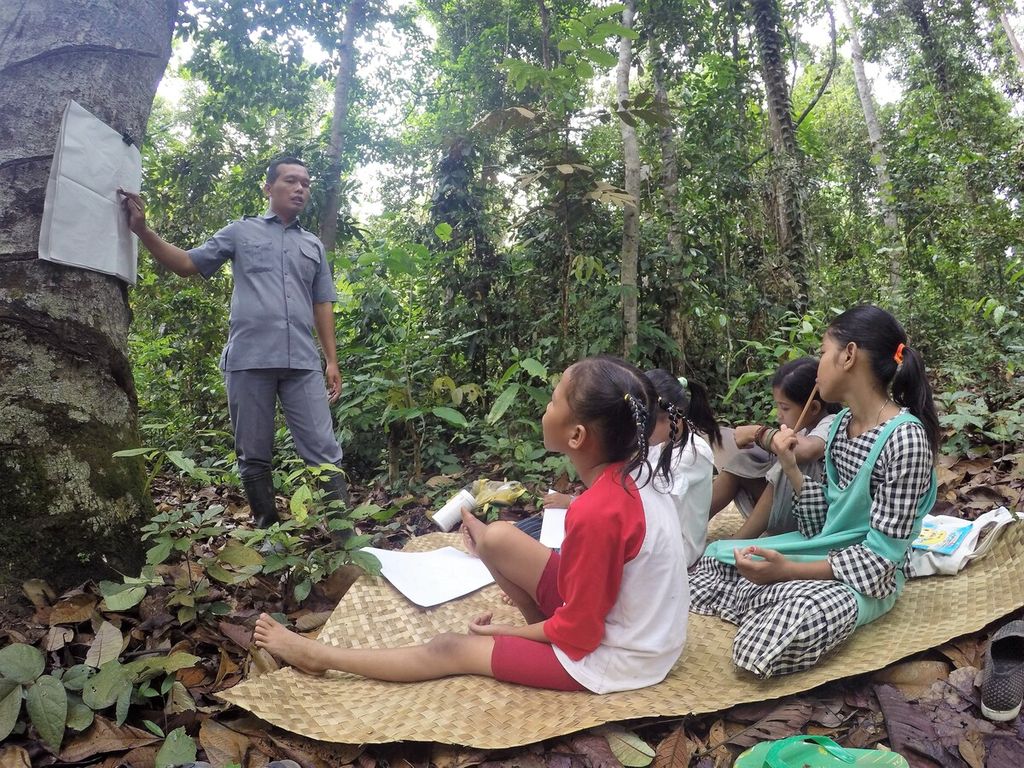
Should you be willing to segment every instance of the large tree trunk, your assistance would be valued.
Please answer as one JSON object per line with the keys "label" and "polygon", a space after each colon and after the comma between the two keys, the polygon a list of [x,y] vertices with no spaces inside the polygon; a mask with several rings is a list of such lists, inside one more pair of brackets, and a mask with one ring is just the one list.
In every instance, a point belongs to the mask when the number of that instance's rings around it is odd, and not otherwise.
{"label": "large tree trunk", "polygon": [[143,495],[144,469],[139,460],[112,459],[113,451],[138,445],[136,395],[127,350],[129,310],[125,285],[116,278],[37,259],[38,237],[48,175],[63,110],[71,98],[106,122],[141,142],[155,90],[168,62],[173,25],[179,8],[176,0],[36,0],[0,4],[0,401],[0,595],[25,577],[44,577],[60,588],[93,576],[136,571],[141,561],[140,523],[151,504]]}
{"label": "large tree trunk", "polygon": [[339,65],[335,80],[334,105],[332,118],[330,144],[328,150],[328,184],[320,234],[320,238],[326,250],[331,251],[336,247],[337,221],[340,204],[339,190],[344,146],[344,135],[350,103],[350,93],[355,67],[355,54],[354,43],[356,32],[363,16],[364,0],[351,0],[346,10],[341,43],[339,47]]}
{"label": "large tree trunk", "polygon": [[[673,263],[681,265],[683,258],[683,241],[681,231],[678,198],[678,165],[674,129],[674,123],[659,126],[658,137],[661,158],[660,181],[663,213],[666,224],[666,239]],[[672,298],[668,314],[669,333],[680,349],[677,359],[678,370],[686,370],[685,352],[689,331],[688,324],[689,310],[683,306],[682,280],[671,280]],[[650,45],[652,78],[654,101],[663,114],[670,115],[667,89],[665,83],[665,59],[653,38]]]}
{"label": "large tree trunk", "polygon": [[[882,140],[881,126],[877,116],[871,87],[866,75],[862,50],[858,30],[845,0],[838,0],[838,6],[844,23],[849,31],[851,47],[851,56],[854,72],[856,87],[861,104],[869,137],[871,152],[871,160],[878,181],[884,224],[891,238],[898,239],[898,222],[893,203],[893,189],[887,166],[887,160]],[[894,249],[890,262],[890,286],[894,289],[898,287],[900,280],[900,249]]]}
{"label": "large tree trunk", "polygon": [[[635,128],[624,121],[620,121],[625,173],[625,191],[632,197],[632,201],[624,206],[623,234],[620,254],[621,266],[620,280],[622,291],[622,301],[624,328],[623,355],[628,359],[636,348],[638,337],[638,293],[637,282],[639,238],[640,165],[639,146]],[[632,40],[624,35],[619,41],[619,57],[616,75],[618,107],[624,108],[624,104],[630,97],[629,83],[632,58]],[[632,29],[635,10],[635,0],[626,0],[622,16],[622,26]]]}
{"label": "large tree trunk", "polygon": [[1014,30],[1011,22],[1005,10],[1002,10],[999,15],[999,20],[1002,28],[1008,40],[1021,73],[1024,74],[1024,50],[1021,45]]}
{"label": "large tree trunk", "polygon": [[800,191],[801,167],[791,106],[780,14],[776,0],[751,0],[750,7],[764,80],[769,120],[769,132],[773,158],[771,173],[772,194],[771,203],[780,259],[774,270],[776,278],[768,288],[775,298],[800,308],[805,304],[807,293],[807,269],[803,237]]}

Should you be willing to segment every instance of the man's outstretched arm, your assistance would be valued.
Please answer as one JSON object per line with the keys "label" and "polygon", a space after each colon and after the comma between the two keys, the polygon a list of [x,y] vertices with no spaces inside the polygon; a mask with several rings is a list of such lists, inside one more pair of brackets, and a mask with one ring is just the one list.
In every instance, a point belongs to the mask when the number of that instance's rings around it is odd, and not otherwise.
{"label": "man's outstretched arm", "polygon": [[148,227],[145,218],[144,202],[139,195],[119,188],[118,192],[122,198],[121,203],[126,215],[129,228],[135,233],[157,261],[179,276],[186,277],[199,273],[188,252],[164,240],[154,231]]}

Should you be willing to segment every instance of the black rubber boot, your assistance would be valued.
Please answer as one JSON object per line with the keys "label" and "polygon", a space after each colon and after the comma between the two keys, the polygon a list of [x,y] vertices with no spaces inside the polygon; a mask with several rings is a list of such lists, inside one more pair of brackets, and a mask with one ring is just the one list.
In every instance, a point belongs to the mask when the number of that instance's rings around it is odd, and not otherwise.
{"label": "black rubber boot", "polygon": [[347,507],[350,501],[348,486],[344,475],[340,472],[320,479],[320,484],[324,492],[323,502],[328,505],[331,502],[340,501]]}
{"label": "black rubber boot", "polygon": [[269,471],[251,478],[243,479],[245,493],[248,500],[255,525],[260,528],[266,528],[279,521],[276,506],[272,475]]}

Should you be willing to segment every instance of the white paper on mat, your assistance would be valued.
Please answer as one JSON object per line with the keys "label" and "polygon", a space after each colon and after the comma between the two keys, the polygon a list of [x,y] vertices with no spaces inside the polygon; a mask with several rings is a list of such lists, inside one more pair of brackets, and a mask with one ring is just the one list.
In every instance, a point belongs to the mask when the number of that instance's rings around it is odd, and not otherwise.
{"label": "white paper on mat", "polygon": [[452,547],[445,547],[427,552],[406,552],[369,548],[362,549],[376,556],[380,562],[382,575],[400,592],[412,602],[422,607],[431,607],[463,596],[492,583],[494,579],[481,560]]}
{"label": "white paper on mat", "polygon": [[69,101],[63,116],[47,187],[39,244],[39,258],[113,275],[134,285],[137,275],[137,237],[128,229],[117,194],[118,187],[138,193],[141,183],[141,154],[136,146],[126,143],[118,132],[94,116],[74,101]]}
{"label": "white paper on mat", "polygon": [[541,533],[540,534],[540,543],[551,549],[560,549],[565,535],[565,521],[567,510],[555,508],[546,508],[543,513]]}

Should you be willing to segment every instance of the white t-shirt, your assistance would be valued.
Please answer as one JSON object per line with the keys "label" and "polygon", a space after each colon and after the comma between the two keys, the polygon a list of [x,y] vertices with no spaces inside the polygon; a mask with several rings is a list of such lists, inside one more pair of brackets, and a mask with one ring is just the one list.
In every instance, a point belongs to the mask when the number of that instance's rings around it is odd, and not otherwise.
{"label": "white t-shirt", "polygon": [[[667,484],[663,475],[658,474],[639,490],[641,495],[655,493],[671,496],[679,521],[687,567],[691,565],[704,553],[710,512],[714,466],[714,455],[711,447],[704,438],[696,434],[676,449],[671,465],[671,482]],[[664,444],[651,446],[648,452],[648,459],[653,470],[660,458]],[[646,479],[646,473],[642,468],[638,476]]]}

